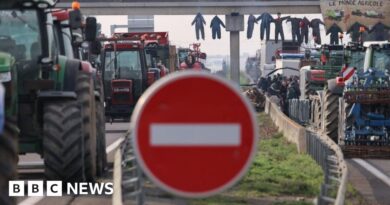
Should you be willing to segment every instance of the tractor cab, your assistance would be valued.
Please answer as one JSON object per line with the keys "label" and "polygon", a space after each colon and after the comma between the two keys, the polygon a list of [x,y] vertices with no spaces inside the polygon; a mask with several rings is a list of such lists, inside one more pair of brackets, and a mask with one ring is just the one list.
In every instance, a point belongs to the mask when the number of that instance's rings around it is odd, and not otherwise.
{"label": "tractor cab", "polygon": [[357,69],[358,71],[363,70],[366,47],[362,46],[360,43],[356,43],[350,42],[345,48],[345,58],[344,56],[345,62],[345,66],[353,67]]}
{"label": "tractor cab", "polygon": [[170,71],[174,71],[174,67],[170,58],[170,49],[168,32],[133,32],[129,33],[115,33],[114,36],[116,36],[138,41],[140,41],[144,47],[146,60],[146,64],[148,69],[148,84],[150,85],[158,79],[167,75]]}
{"label": "tractor cab", "polygon": [[126,38],[112,38],[110,39],[101,39],[99,40],[107,42],[104,46],[101,56],[104,91],[106,110],[106,116],[112,120],[116,118],[122,118],[128,120],[130,117],[137,101],[148,86],[147,81],[147,67],[145,54],[145,50],[141,42],[130,40]]}
{"label": "tractor cab", "polygon": [[364,46],[366,47],[366,49],[364,61],[364,71],[366,71],[371,68],[373,68],[377,70],[385,72],[389,72],[390,70],[390,43],[386,41],[384,42],[366,42]]}

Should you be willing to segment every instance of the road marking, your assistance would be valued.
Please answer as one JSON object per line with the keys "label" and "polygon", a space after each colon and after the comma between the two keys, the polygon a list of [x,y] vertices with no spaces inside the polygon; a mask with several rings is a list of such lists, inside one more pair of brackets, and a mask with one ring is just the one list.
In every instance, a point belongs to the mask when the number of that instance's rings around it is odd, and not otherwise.
{"label": "road marking", "polygon": [[18,204],[19,205],[34,205],[41,201],[44,197],[42,196],[32,196],[34,197],[29,197]]}
{"label": "road marking", "polygon": [[367,162],[361,159],[351,159],[360,165],[375,176],[383,182],[389,186],[390,186],[390,178],[384,174],[379,170]]}
{"label": "road marking", "polygon": [[106,148],[106,153],[108,154],[118,147],[124,140],[124,137],[122,137],[120,138],[111,144]]}
{"label": "road marking", "polygon": [[150,130],[151,132],[151,146],[239,146],[241,143],[241,128],[240,124],[236,123],[217,124],[207,123],[208,124],[200,123],[187,124],[161,123],[151,124]]}
{"label": "road marking", "polygon": [[[38,203],[44,199],[44,196],[33,196],[35,197],[30,197],[17,204],[20,205],[34,205]],[[111,144],[106,148],[106,152],[107,154],[111,152],[115,149],[124,141],[124,137],[122,137],[120,138]],[[20,163],[20,165],[33,165],[40,164],[43,162],[28,162],[24,163]]]}

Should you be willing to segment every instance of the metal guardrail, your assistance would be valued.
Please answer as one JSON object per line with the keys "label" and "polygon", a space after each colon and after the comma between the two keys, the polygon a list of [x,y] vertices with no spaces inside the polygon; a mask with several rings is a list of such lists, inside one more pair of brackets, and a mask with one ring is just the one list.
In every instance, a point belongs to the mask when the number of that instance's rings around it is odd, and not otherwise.
{"label": "metal guardrail", "polygon": [[320,196],[318,197],[317,204],[322,205],[333,204],[340,205],[344,204],[346,188],[347,184],[347,175],[348,173],[347,166],[344,160],[343,154],[341,150],[338,145],[333,142],[328,136],[319,134],[308,130],[306,134],[306,142],[307,152],[321,167],[324,173],[324,182],[321,186],[320,191]]}
{"label": "metal guardrail", "polygon": [[131,134],[129,131],[120,147],[117,151],[115,156],[114,167],[114,185],[115,187],[113,199],[113,205],[122,205],[125,201],[133,199],[137,205],[143,205],[144,203],[143,175],[141,170],[137,162],[134,151],[132,145]]}
{"label": "metal guardrail", "polygon": [[[306,142],[305,143],[306,153],[310,155],[322,169],[324,173],[324,181],[320,189],[320,194],[318,197],[316,204],[321,205],[335,204],[336,205],[343,205],[345,200],[345,195],[347,184],[347,180],[348,172],[346,163],[344,160],[344,156],[339,146],[330,138],[324,134],[308,129],[304,132]],[[272,109],[277,106],[267,98],[266,107],[266,112],[270,114],[274,121],[284,126],[278,127],[286,134],[299,132],[297,131],[305,127],[285,124],[296,124],[295,121],[284,120],[285,116],[280,109],[276,112]],[[299,101],[295,100],[291,105],[291,115],[293,115],[296,120],[301,121],[309,122],[310,118],[310,112],[308,106],[310,107],[310,101]],[[292,140],[293,141],[300,144],[300,139]],[[296,129],[295,132],[289,129]]]}
{"label": "metal guardrail", "polygon": [[310,101],[308,100],[292,99],[288,101],[288,114],[290,118],[302,125],[305,125],[309,123],[310,121],[310,109],[311,111]]}

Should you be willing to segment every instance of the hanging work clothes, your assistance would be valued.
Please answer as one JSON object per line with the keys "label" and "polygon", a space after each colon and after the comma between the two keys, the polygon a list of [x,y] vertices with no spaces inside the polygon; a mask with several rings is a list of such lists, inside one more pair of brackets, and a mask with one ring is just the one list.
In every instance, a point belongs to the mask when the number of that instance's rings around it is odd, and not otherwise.
{"label": "hanging work clothes", "polygon": [[256,18],[255,16],[251,14],[248,18],[247,27],[247,38],[250,39],[251,39],[253,34],[255,23],[257,24]]}
{"label": "hanging work clothes", "polygon": [[206,23],[201,13],[197,13],[197,14],[191,25],[194,25],[195,23],[195,27],[196,37],[198,41],[200,38],[200,33],[203,40],[205,40],[204,27],[205,24],[206,26]]}
{"label": "hanging work clothes", "polygon": [[363,28],[368,31],[368,28],[362,24],[361,24],[357,22],[356,22],[347,30],[347,34],[349,34],[353,42],[358,42],[361,35],[360,30],[361,27],[365,27]]}
{"label": "hanging work clothes", "polygon": [[339,33],[343,33],[342,29],[336,24],[333,24],[327,31],[326,33],[327,35],[330,34],[330,44],[332,45],[336,44],[337,46],[339,43]]}
{"label": "hanging work clothes", "polygon": [[309,31],[310,21],[305,17],[301,20],[300,25],[300,30],[301,38],[301,42],[306,42],[304,43],[308,44],[309,38]]}
{"label": "hanging work clothes", "polygon": [[370,33],[374,32],[375,36],[375,41],[382,41],[386,40],[386,33],[388,29],[389,31],[390,27],[387,26],[380,22],[378,23],[372,27],[372,29],[368,32]]}
{"label": "hanging work clothes", "polygon": [[317,44],[321,44],[321,40],[320,25],[324,25],[324,23],[319,19],[314,19],[310,21],[310,26],[312,29],[312,34],[315,40],[316,45]]}
{"label": "hanging work clothes", "polygon": [[298,18],[289,18],[288,17],[287,22],[290,22],[291,24],[292,40],[294,43],[297,42],[301,43],[301,36],[300,27],[300,23],[302,19]]}
{"label": "hanging work clothes", "polygon": [[210,28],[212,28],[212,38],[215,39],[217,39],[215,38],[221,39],[221,26],[225,28],[225,24],[222,21],[218,16],[215,16],[212,20],[210,24]]}
{"label": "hanging work clothes", "polygon": [[282,26],[283,21],[288,19],[290,17],[279,17],[275,18],[272,22],[275,24],[275,42],[278,43],[278,38],[280,34],[281,38],[281,39],[283,43],[284,39],[283,24]]}
{"label": "hanging work clothes", "polygon": [[264,34],[266,31],[266,39],[268,42],[270,35],[270,25],[273,20],[273,17],[268,13],[263,13],[256,19],[257,23],[260,19],[261,20],[260,29],[260,37],[262,41],[264,38]]}

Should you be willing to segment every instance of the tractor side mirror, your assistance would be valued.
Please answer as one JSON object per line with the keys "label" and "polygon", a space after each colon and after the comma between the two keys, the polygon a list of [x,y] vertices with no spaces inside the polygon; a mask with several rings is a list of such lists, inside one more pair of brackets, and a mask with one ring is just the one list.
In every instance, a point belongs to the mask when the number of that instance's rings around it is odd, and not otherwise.
{"label": "tractor side mirror", "polygon": [[85,36],[86,40],[91,42],[96,40],[97,34],[97,22],[96,18],[92,17],[88,17],[86,20]]}
{"label": "tractor side mirror", "polygon": [[80,10],[73,10],[69,12],[69,24],[71,29],[78,29],[82,27],[82,15]]}

